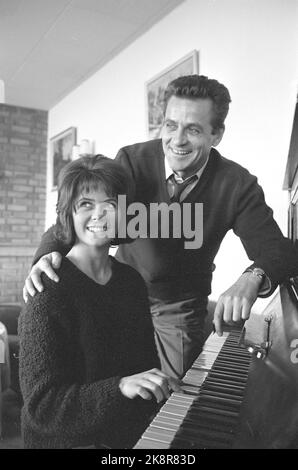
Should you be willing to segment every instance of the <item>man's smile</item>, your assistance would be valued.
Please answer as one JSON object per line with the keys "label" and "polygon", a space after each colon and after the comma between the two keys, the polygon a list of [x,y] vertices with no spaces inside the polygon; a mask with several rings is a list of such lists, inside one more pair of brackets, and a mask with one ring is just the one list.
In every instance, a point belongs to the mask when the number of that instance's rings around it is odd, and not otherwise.
{"label": "man's smile", "polygon": [[181,156],[188,155],[193,152],[191,151],[193,150],[183,150],[174,148],[170,146],[169,145],[169,149],[173,154]]}

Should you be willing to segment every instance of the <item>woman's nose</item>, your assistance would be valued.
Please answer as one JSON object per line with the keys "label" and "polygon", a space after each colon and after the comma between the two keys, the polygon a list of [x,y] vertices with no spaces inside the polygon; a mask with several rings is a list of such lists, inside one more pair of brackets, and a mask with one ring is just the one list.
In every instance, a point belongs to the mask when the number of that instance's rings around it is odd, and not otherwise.
{"label": "woman's nose", "polygon": [[99,207],[95,208],[91,216],[92,220],[99,220],[106,215],[106,210]]}

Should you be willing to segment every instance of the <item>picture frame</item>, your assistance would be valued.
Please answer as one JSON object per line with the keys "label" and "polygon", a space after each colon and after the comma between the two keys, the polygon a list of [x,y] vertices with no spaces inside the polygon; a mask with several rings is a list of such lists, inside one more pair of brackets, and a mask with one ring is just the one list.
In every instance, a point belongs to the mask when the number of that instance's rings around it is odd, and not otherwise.
{"label": "picture frame", "polygon": [[197,50],[192,51],[154,77],[146,82],[145,86],[145,90],[147,125],[149,139],[159,138],[163,120],[164,102],[164,92],[169,82],[178,77],[184,75],[199,74],[199,54]]}
{"label": "picture frame", "polygon": [[60,171],[72,158],[72,149],[75,144],[76,146],[77,131],[76,127],[69,127],[69,128],[61,132],[55,136],[50,139],[50,151],[51,173],[51,186],[52,190],[56,190],[57,188],[58,175]]}

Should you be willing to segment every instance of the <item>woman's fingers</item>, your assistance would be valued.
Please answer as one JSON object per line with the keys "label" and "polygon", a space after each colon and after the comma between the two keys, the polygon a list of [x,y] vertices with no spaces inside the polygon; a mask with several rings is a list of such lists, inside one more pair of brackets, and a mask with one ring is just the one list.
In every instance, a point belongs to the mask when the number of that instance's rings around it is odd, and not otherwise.
{"label": "woman's fingers", "polygon": [[138,395],[147,400],[152,399],[152,395],[156,399],[158,403],[170,397],[170,390],[178,391],[182,390],[177,380],[168,376],[158,369],[152,369],[142,373],[127,377],[121,379],[119,386],[123,394],[129,398],[134,398]]}
{"label": "woman's fingers", "polygon": [[169,396],[169,393],[168,388],[165,392],[165,387],[163,387],[158,384],[153,380],[149,378],[148,379],[147,376],[141,379],[139,383],[140,387],[151,393],[155,398],[158,403],[162,401]]}
{"label": "woman's fingers", "polygon": [[144,375],[144,379],[146,379],[149,387],[152,392],[156,397],[156,399],[158,394],[159,400],[157,401],[161,401],[164,399],[169,397],[170,395],[170,390],[169,386],[168,379],[165,375],[161,375],[154,373],[150,372],[146,372]]}

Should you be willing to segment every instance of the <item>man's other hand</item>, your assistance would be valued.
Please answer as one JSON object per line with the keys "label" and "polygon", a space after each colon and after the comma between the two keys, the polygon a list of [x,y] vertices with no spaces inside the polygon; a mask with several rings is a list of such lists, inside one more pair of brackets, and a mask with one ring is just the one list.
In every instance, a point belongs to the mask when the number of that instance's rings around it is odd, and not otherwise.
{"label": "man's other hand", "polygon": [[59,278],[54,270],[59,268],[61,264],[62,256],[59,252],[52,252],[46,255],[45,255],[32,267],[30,272],[28,276],[25,281],[25,284],[23,288],[23,298],[26,303],[28,300],[28,295],[33,297],[37,291],[42,292],[43,286],[41,280],[41,273],[43,272],[51,279],[56,282],[59,282]]}
{"label": "man's other hand", "polygon": [[262,280],[250,273],[243,273],[240,277],[232,286],[219,297],[214,313],[214,319],[213,321],[215,330],[220,337],[222,334],[222,322],[228,323],[239,322],[242,320],[246,320],[249,318],[252,306],[257,298],[260,285]]}

